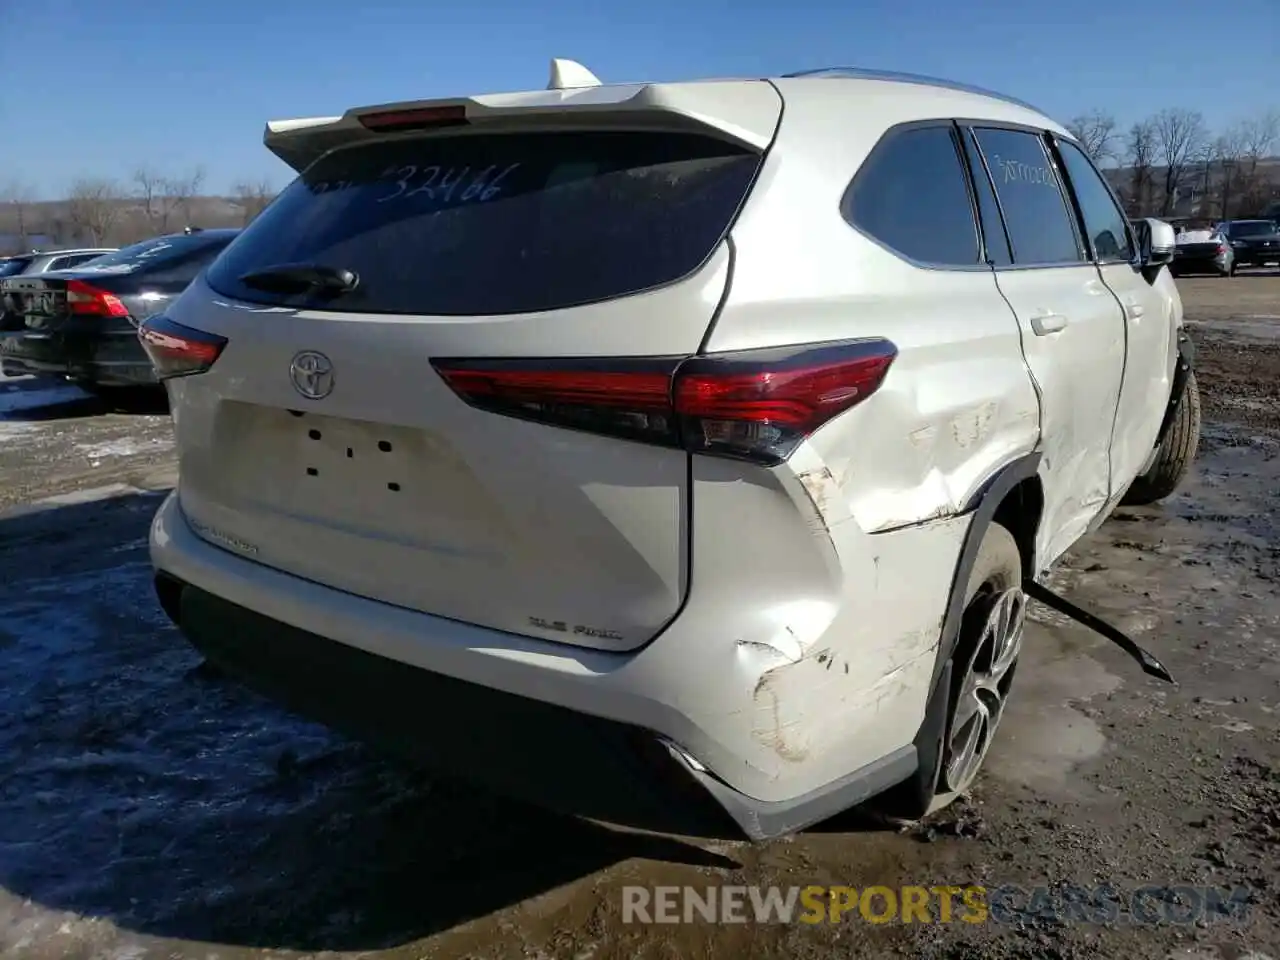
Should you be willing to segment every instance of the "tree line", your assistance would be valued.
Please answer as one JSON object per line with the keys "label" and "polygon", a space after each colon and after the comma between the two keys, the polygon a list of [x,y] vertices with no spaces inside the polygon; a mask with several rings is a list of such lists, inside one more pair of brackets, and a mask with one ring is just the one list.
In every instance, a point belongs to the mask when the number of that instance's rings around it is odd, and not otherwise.
{"label": "tree line", "polygon": [[1077,116],[1065,125],[1100,166],[1104,168],[1131,216],[1167,217],[1179,213],[1212,220],[1267,215],[1280,201],[1280,161],[1274,156],[1280,149],[1280,109],[1271,109],[1241,120],[1218,132],[1211,129],[1200,112],[1181,108],[1165,108],[1123,129],[1112,114],[1097,109]]}
{"label": "tree line", "polygon": [[30,249],[35,239],[53,248],[74,245],[119,246],[193,226],[204,228],[245,226],[275,197],[276,190],[268,179],[237,181],[227,195],[206,194],[206,173],[200,166],[176,175],[140,165],[128,180],[88,177],[77,179],[62,199],[40,199],[30,184],[16,179],[0,186],[0,248],[0,254]]}
{"label": "tree line", "polygon": [[[1078,114],[1066,126],[1109,177],[1131,216],[1191,215],[1211,219],[1272,215],[1280,205],[1280,109],[1266,110],[1215,133],[1198,111],[1167,107],[1124,128],[1104,109]],[[227,195],[205,194],[206,173],[198,167],[176,175],[141,165],[128,180],[88,177],[75,181],[61,200],[40,200],[29,184],[16,180],[0,187],[0,247],[27,250],[33,237],[52,246],[72,245],[117,246],[191,226],[220,227],[248,225],[277,193],[270,181],[246,179],[235,183]]]}

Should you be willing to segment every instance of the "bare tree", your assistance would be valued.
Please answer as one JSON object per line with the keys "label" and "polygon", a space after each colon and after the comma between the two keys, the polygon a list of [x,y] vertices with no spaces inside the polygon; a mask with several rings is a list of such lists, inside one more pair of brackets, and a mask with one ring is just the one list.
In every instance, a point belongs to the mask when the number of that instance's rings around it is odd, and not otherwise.
{"label": "bare tree", "polygon": [[[1237,188],[1241,166],[1241,161],[1245,148],[1245,133],[1243,125],[1235,125],[1211,141],[1203,151],[1207,155],[1206,170],[1216,165],[1220,173],[1220,188],[1218,199],[1221,219],[1227,219],[1231,214],[1232,200],[1238,192]],[[1210,185],[1208,173],[1206,173],[1206,194]]]}
{"label": "bare tree", "polygon": [[1158,156],[1164,168],[1164,193],[1161,206],[1161,215],[1168,215],[1176,200],[1190,161],[1203,147],[1207,134],[1203,116],[1197,111],[1169,107],[1157,114],[1154,119]]}
{"label": "bare tree", "polygon": [[1154,167],[1157,139],[1154,121],[1146,119],[1132,125],[1125,138],[1124,151],[1125,161],[1131,172],[1131,213],[1135,215],[1147,215],[1154,181]]}
{"label": "bare tree", "polygon": [[244,181],[238,182],[232,187],[233,196],[237,205],[241,208],[245,227],[269,204],[275,193],[269,181],[265,180],[255,181]]}
{"label": "bare tree", "polygon": [[1081,146],[1094,162],[1100,164],[1115,155],[1116,119],[1111,115],[1099,110],[1095,110],[1074,118],[1065,125],[1069,132],[1079,141]]}
{"label": "bare tree", "polygon": [[1273,155],[1280,143],[1280,110],[1272,109],[1238,125],[1239,151],[1239,195],[1243,206],[1260,208],[1255,212],[1260,212],[1270,192],[1269,186],[1259,175],[1259,163]]}
{"label": "bare tree", "polygon": [[85,178],[76,181],[72,186],[67,199],[68,217],[76,233],[97,246],[106,240],[122,214],[121,201],[124,195],[117,182],[107,179]]}
{"label": "bare tree", "polygon": [[162,199],[164,214],[161,225],[161,232],[167,232],[170,226],[170,219],[176,216],[190,222],[192,209],[192,200],[197,197],[205,179],[205,170],[198,166],[184,176],[166,178],[162,185]]}
{"label": "bare tree", "polygon": [[142,214],[153,232],[161,232],[160,223],[163,218],[162,211],[162,195],[165,178],[150,167],[138,167],[133,176],[134,191],[142,207]]}
{"label": "bare tree", "polygon": [[6,207],[15,230],[19,249],[26,249],[31,231],[30,212],[35,199],[33,190],[28,184],[15,180],[6,185],[0,192],[0,202]]}

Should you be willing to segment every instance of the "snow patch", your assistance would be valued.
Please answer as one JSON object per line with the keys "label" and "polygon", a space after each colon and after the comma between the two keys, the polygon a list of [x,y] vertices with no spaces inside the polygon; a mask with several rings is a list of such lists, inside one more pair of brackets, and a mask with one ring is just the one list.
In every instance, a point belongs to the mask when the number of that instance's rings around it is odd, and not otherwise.
{"label": "snow patch", "polygon": [[93,462],[114,457],[127,457],[170,448],[174,444],[171,438],[156,437],[147,439],[135,438],[123,438],[96,444],[78,444],[75,449]]}

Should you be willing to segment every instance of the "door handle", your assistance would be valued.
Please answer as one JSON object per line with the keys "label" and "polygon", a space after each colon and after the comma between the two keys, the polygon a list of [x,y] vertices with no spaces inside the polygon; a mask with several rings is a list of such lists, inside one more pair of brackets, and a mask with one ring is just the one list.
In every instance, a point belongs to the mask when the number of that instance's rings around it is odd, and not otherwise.
{"label": "door handle", "polygon": [[1030,324],[1034,333],[1039,336],[1043,336],[1060,331],[1066,328],[1068,321],[1064,315],[1047,312],[1030,317]]}

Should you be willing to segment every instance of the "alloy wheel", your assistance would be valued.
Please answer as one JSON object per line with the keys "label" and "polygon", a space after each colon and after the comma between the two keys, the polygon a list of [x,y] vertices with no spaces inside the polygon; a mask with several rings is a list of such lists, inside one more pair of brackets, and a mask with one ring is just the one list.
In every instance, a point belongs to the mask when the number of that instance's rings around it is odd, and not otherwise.
{"label": "alloy wheel", "polygon": [[985,598],[987,613],[966,665],[956,700],[943,770],[944,789],[961,793],[970,786],[984,761],[1006,705],[1025,627],[1026,599],[1020,587],[1013,587]]}

